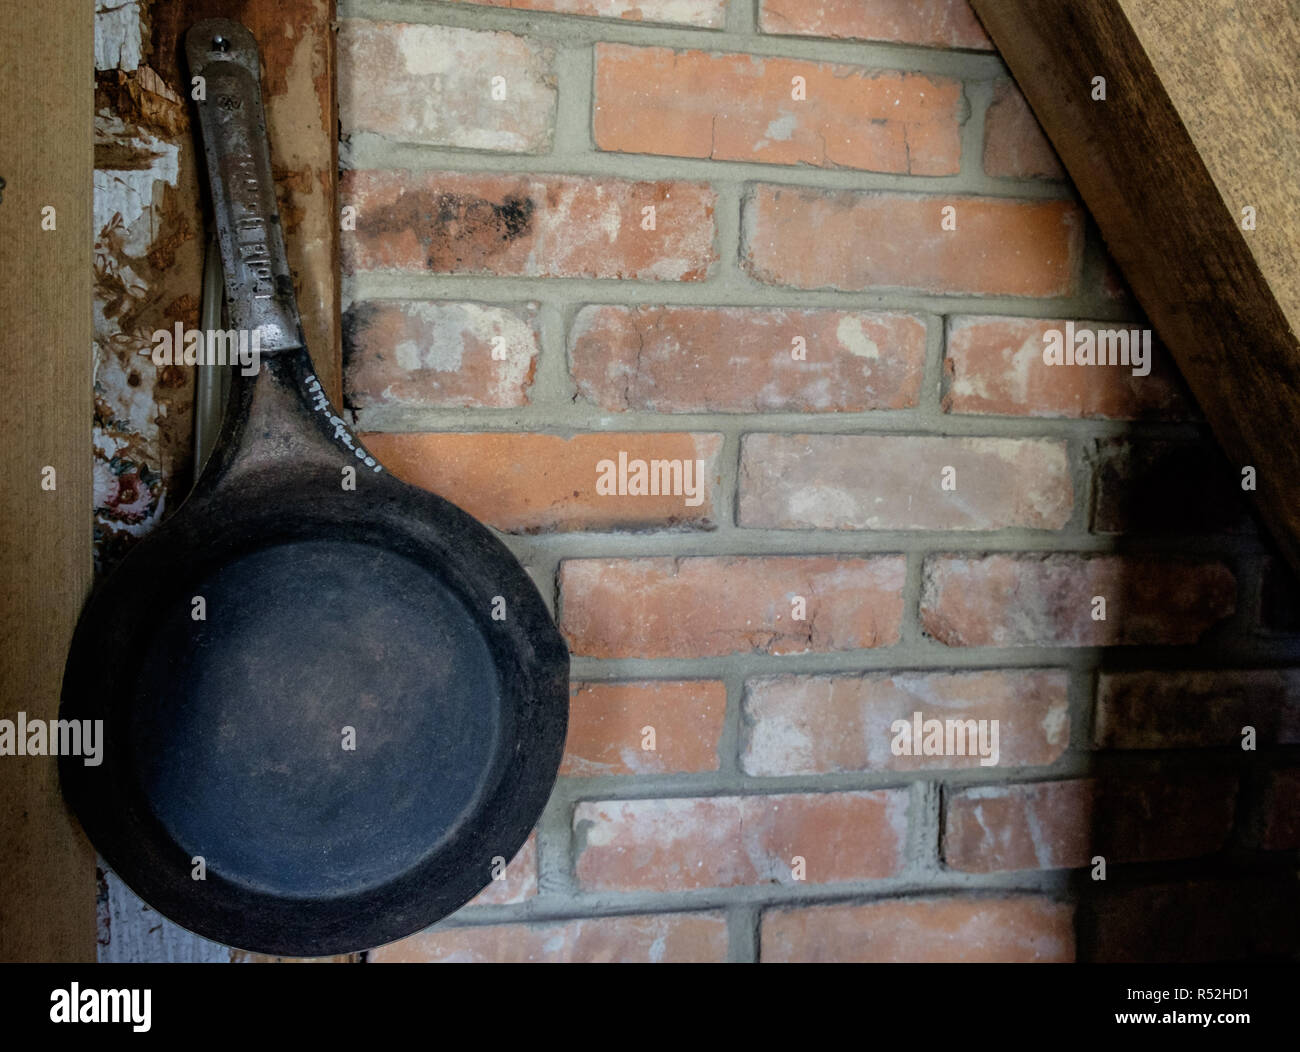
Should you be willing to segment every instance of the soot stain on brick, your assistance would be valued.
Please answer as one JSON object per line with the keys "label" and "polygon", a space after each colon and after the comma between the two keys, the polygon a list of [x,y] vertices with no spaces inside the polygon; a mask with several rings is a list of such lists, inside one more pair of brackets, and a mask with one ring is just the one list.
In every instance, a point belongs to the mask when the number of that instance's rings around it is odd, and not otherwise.
{"label": "soot stain on brick", "polygon": [[537,205],[530,196],[510,193],[498,202],[474,195],[450,192],[408,192],[372,220],[369,232],[379,234],[414,233],[421,245],[427,269],[444,272],[485,270],[490,262],[507,252],[516,241],[531,235]]}
{"label": "soot stain on brick", "polygon": [[[351,408],[350,393],[347,382],[351,375],[351,370],[359,355],[365,348],[367,337],[378,311],[378,304],[366,301],[353,304],[342,313],[340,321],[342,360],[345,384],[345,403]],[[384,354],[382,350],[376,354],[380,361],[384,360]]]}
{"label": "soot stain on brick", "polygon": [[513,239],[529,232],[534,208],[533,202],[529,199],[512,196],[506,199],[501,206],[493,206],[506,229],[505,239]]}
{"label": "soot stain on brick", "polygon": [[372,325],[378,310],[378,304],[368,301],[361,301],[350,305],[342,314],[341,325],[342,341],[345,351],[356,348]]}

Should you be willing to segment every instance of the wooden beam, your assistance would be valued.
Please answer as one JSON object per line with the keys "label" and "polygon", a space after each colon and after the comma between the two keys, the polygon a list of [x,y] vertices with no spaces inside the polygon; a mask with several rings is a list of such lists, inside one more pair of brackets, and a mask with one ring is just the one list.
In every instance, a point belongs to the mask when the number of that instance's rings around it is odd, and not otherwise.
{"label": "wooden beam", "polygon": [[[10,478],[9,494],[0,507],[0,633],[5,653],[0,665],[0,717],[13,720],[21,710],[31,720],[56,719],[63,664],[71,634],[91,579],[91,367],[93,6],[78,0],[54,0],[40,5],[18,5],[7,11],[0,46],[0,143],[4,143],[0,213],[0,327],[6,347],[0,357],[0,387],[6,398],[3,428]],[[7,961],[79,961],[95,959],[95,884],[93,851],[62,803],[53,756],[0,756],[0,959]]]}
{"label": "wooden beam", "polygon": [[[1300,572],[1300,443],[1293,439],[1300,413],[1300,229],[1295,202],[1300,199],[1300,17],[1294,0],[1088,0],[971,0],[1051,140],[1142,306],[1171,352],[1219,439],[1236,464],[1257,468],[1259,509],[1292,566]],[[1095,77],[1105,77],[1105,100],[1092,98]],[[1254,210],[1255,229],[1242,229],[1247,207]]]}

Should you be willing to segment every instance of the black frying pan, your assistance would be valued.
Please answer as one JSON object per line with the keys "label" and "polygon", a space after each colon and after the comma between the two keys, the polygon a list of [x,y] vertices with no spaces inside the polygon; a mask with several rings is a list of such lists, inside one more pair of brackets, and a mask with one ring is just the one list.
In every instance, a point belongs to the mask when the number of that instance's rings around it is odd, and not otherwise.
{"label": "black frying pan", "polygon": [[[206,79],[206,100],[198,104],[232,328],[262,328],[262,369],[250,378],[237,372],[220,438],[189,500],[126,557],[88,603],[76,629],[64,677],[61,718],[104,721],[103,764],[91,767],[74,755],[59,760],[63,792],[99,852],[124,882],[161,913],[200,935],[246,949],[279,955],[320,956],[371,947],[416,932],[459,907],[490,882],[495,859],[511,860],[538,819],[554,783],[567,727],[568,653],[534,585],[508,550],[483,526],[452,504],[393,479],[365,453],[321,393],[303,343],[274,196],[261,100],[258,50],[250,33],[237,23],[216,19],[193,26],[186,39],[191,73]],[[355,469],[355,489],[344,488],[345,468]],[[195,597],[203,597],[205,619],[195,620]]]}

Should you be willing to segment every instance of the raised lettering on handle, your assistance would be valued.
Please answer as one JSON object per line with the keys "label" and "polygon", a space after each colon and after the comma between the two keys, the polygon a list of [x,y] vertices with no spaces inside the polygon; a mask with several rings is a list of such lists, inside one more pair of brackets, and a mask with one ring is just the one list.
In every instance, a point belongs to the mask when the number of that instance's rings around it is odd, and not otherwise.
{"label": "raised lettering on handle", "polygon": [[244,26],[227,19],[209,19],[195,24],[186,35],[186,50],[192,77],[203,77],[202,100],[196,100],[218,237],[224,270],[230,323],[235,329],[261,329],[261,353],[303,346],[301,326],[285,249],[271,171],[260,83],[260,58],[254,37]]}

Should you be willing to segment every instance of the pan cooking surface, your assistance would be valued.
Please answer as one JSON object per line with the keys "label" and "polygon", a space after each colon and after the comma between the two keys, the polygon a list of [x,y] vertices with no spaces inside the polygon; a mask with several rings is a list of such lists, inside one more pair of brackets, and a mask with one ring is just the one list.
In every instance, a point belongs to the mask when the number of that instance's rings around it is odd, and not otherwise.
{"label": "pan cooking surface", "polygon": [[[209,871],[254,890],[315,900],[375,887],[409,870],[447,839],[472,812],[492,768],[502,729],[503,699],[496,668],[476,619],[431,571],[393,551],[340,539],[282,542],[239,557],[175,596],[143,653],[129,733],[132,770],[157,819],[186,856],[203,856]],[[204,597],[206,620],[191,617],[196,594]]]}

